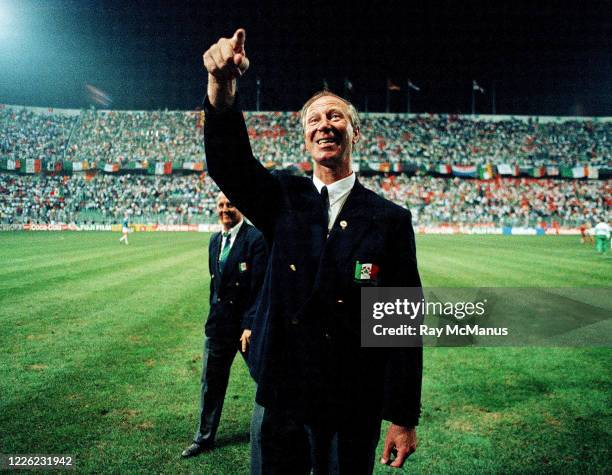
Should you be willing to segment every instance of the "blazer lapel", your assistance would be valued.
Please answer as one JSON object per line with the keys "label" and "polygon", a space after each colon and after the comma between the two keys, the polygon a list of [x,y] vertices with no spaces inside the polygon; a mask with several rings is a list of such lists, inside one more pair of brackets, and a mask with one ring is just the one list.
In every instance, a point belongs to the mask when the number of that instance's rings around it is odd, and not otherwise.
{"label": "blazer lapel", "polygon": [[219,285],[221,276],[219,270],[218,260],[219,258],[221,237],[221,233],[216,233],[211,237],[210,254],[210,263],[212,267],[210,271],[212,277],[214,293],[216,295]]}

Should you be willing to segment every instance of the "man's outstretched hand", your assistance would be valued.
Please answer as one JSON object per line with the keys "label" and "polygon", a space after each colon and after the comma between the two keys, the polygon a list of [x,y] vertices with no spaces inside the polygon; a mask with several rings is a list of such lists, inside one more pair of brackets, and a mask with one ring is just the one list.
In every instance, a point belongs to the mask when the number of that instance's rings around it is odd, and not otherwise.
{"label": "man's outstretched hand", "polygon": [[208,86],[207,91],[209,100],[214,107],[221,110],[231,107],[234,101],[236,92],[236,79],[240,77],[245,73],[249,66],[249,61],[246,55],[245,48],[246,32],[242,28],[237,30],[231,38],[221,38],[206,51],[203,56],[204,65],[208,73]]}
{"label": "man's outstretched hand", "polygon": [[385,464],[389,464],[392,451],[396,451],[396,457],[390,464],[391,467],[401,468],[405,460],[416,450],[417,445],[416,428],[409,428],[393,424],[391,424],[388,430],[384,445],[384,448],[380,463]]}

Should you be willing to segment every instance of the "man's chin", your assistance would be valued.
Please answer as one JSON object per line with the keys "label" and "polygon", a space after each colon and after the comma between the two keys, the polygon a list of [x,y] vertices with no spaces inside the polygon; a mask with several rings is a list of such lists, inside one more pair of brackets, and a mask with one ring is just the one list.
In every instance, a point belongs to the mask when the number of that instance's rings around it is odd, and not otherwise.
{"label": "man's chin", "polygon": [[334,155],[330,155],[328,156],[313,157],[313,161],[318,165],[328,168],[336,168],[341,162],[341,157]]}

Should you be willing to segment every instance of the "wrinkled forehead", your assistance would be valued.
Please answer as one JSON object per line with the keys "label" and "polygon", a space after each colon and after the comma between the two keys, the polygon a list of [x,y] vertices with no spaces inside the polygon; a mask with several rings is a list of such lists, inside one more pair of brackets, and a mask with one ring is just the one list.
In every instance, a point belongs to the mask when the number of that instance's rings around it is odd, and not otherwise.
{"label": "wrinkled forehead", "polygon": [[305,116],[307,117],[312,114],[324,112],[330,110],[339,110],[343,112],[348,116],[349,114],[348,107],[346,103],[338,98],[331,96],[322,96],[311,103],[306,110]]}

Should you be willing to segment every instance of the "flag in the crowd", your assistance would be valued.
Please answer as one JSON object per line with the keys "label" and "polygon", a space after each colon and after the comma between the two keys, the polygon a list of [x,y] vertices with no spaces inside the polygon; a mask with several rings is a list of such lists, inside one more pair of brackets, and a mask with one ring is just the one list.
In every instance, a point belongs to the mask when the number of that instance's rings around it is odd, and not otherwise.
{"label": "flag in the crowd", "polygon": [[549,176],[558,176],[559,174],[559,168],[555,166],[547,166],[546,169],[546,175]]}
{"label": "flag in the crowd", "polygon": [[531,167],[529,170],[529,175],[532,177],[537,178],[544,177],[546,174],[546,167]]}
{"label": "flag in the crowd", "polygon": [[390,79],[387,79],[387,87],[389,91],[400,91],[401,89],[401,87],[395,83]]}
{"label": "flag in the crowd", "polygon": [[90,101],[102,106],[107,107],[112,104],[112,100],[110,96],[104,91],[90,84],[86,84],[86,87]]}
{"label": "flag in the crowd", "polygon": [[21,164],[19,160],[9,159],[7,159],[6,165],[6,169],[9,170],[17,170],[19,169]]}
{"label": "flag in the crowd", "polygon": [[435,171],[440,174],[444,174],[447,175],[451,174],[452,170],[451,166],[448,164],[439,164],[435,166]]}
{"label": "flag in the crowd", "polygon": [[204,169],[204,163],[200,161],[201,162],[183,162],[182,167],[183,169],[188,170],[199,171],[203,171]]}
{"label": "flag in the crowd", "polygon": [[403,172],[405,169],[405,167],[403,163],[401,162],[396,162],[391,165],[391,171],[398,173]]}
{"label": "flag in the crowd", "polygon": [[367,166],[369,170],[378,172],[387,173],[391,170],[391,166],[389,162],[369,162],[368,161]]}
{"label": "flag in the crowd", "polygon": [[120,168],[118,163],[106,163],[103,168],[104,172],[109,173],[115,173],[119,171],[119,167]]}
{"label": "flag in the crowd", "polygon": [[588,176],[588,167],[582,166],[571,167],[567,166],[562,166],[560,170],[561,176],[565,178],[574,178],[578,179]]}
{"label": "flag in the crowd", "polygon": [[54,161],[52,160],[44,160],[43,163],[43,167],[44,171],[48,174],[54,175],[62,171],[63,167],[63,164],[61,160]]}
{"label": "flag in the crowd", "polygon": [[477,80],[473,80],[472,87],[474,91],[477,91],[481,93],[485,93],[484,87],[483,89],[481,86],[475,81]]}
{"label": "flag in the crowd", "polygon": [[145,160],[142,161],[139,160],[135,161],[131,161],[127,162],[124,166],[122,166],[123,169],[134,170],[146,170],[148,167],[148,162]]}
{"label": "flag in the crowd", "polygon": [[493,168],[491,164],[487,164],[483,165],[479,165],[478,168],[478,177],[483,180],[489,180],[493,178],[494,174]]}
{"label": "flag in the crowd", "polygon": [[164,175],[171,174],[172,172],[172,162],[156,162],[155,165],[155,175]]}
{"label": "flag in the crowd", "polygon": [[477,165],[452,165],[452,171],[453,175],[460,177],[476,177],[477,171]]}
{"label": "flag in the crowd", "polygon": [[598,179],[599,177],[599,167],[589,166],[588,167],[588,172],[587,177],[590,179]]}
{"label": "flag in the crowd", "polygon": [[420,87],[416,86],[410,79],[408,79],[407,84],[408,88],[418,92],[420,91]]}
{"label": "flag in the crowd", "polygon": [[83,162],[70,162],[72,165],[72,171],[75,172],[82,171],[85,169],[83,165]]}
{"label": "flag in the crowd", "polygon": [[31,174],[34,173],[40,173],[41,169],[41,160],[39,159],[26,159],[25,173]]}
{"label": "flag in the crowd", "polygon": [[511,165],[506,163],[501,163],[497,165],[498,174],[501,175],[511,175],[513,174]]}
{"label": "flag in the crowd", "polygon": [[520,169],[518,165],[511,165],[507,163],[502,163],[504,164],[498,164],[497,167],[497,173],[500,175],[515,176],[519,176],[520,174]]}

